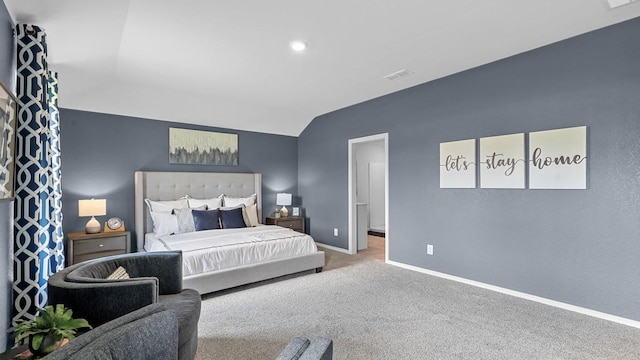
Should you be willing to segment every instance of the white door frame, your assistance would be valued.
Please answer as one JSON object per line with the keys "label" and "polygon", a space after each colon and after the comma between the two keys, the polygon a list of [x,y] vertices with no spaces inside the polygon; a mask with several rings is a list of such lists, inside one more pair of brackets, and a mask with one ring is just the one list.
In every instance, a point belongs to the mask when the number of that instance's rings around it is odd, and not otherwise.
{"label": "white door frame", "polygon": [[356,178],[355,173],[356,165],[356,160],[354,154],[354,149],[357,144],[366,142],[384,140],[385,190],[385,262],[389,261],[389,219],[389,171],[388,140],[388,133],[379,134],[358,138],[348,140],[348,199],[349,204],[348,213],[349,239],[348,252],[351,254],[357,254],[357,221],[355,221],[356,211]]}

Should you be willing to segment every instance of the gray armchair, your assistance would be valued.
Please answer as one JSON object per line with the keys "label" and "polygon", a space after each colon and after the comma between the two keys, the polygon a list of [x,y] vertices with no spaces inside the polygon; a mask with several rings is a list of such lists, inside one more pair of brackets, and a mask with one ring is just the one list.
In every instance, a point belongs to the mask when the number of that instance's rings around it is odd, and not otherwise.
{"label": "gray armchair", "polygon": [[[74,311],[74,317],[85,318],[94,328],[151,304],[161,303],[175,312],[178,322],[178,347],[179,359],[192,360],[195,356],[197,345],[197,328],[200,312],[201,300],[198,292],[191,289],[182,289],[182,252],[152,252],[112,256],[88,261],[71,266],[51,276],[48,281],[48,304],[63,304]],[[107,279],[121,265],[130,276],[130,279],[114,280]]]}
{"label": "gray armchair", "polygon": [[296,337],[288,344],[278,357],[277,360],[332,360],[333,354],[333,342],[331,339],[323,338],[316,338],[310,342],[307,338]]}
{"label": "gray armchair", "polygon": [[155,303],[118,318],[91,330],[79,336],[66,345],[56,350],[42,359],[47,360],[81,360],[92,359],[115,360],[137,359],[142,360],[174,360],[178,358],[178,322],[174,310],[168,310],[162,303]]}

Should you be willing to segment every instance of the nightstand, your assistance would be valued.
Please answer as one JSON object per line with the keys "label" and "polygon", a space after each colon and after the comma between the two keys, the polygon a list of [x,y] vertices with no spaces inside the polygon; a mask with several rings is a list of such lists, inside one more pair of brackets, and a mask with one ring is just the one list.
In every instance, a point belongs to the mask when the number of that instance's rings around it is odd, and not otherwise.
{"label": "nightstand", "polygon": [[298,217],[288,216],[286,217],[282,217],[278,218],[272,217],[266,217],[266,225],[277,225],[282,227],[289,228],[302,233],[305,233],[305,217]]}
{"label": "nightstand", "polygon": [[125,254],[130,252],[130,231],[124,231],[122,232],[114,232],[90,234],[83,232],[70,233],[67,235],[68,241],[67,246],[68,250],[67,257],[67,265],[71,265],[77,263],[87,260],[99,258],[112,255]]}

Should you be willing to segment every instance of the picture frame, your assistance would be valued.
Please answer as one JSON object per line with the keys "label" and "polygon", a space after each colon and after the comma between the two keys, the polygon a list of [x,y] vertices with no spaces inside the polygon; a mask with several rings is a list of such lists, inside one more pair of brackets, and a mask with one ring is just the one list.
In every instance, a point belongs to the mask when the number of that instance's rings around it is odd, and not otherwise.
{"label": "picture frame", "polygon": [[14,197],[15,189],[15,169],[16,155],[15,151],[18,108],[18,100],[5,84],[0,81],[0,200],[11,199]]}
{"label": "picture frame", "polygon": [[480,187],[492,189],[525,189],[525,171],[526,167],[525,152],[525,133],[512,134],[495,136],[480,138],[479,165],[480,163]]}
{"label": "picture frame", "polygon": [[234,166],[238,166],[238,134],[169,127],[169,164],[219,165]]}
{"label": "picture frame", "polygon": [[587,166],[588,162],[587,149],[587,126],[574,127],[540,131],[529,133],[529,189],[572,189],[583,190],[587,189]]}
{"label": "picture frame", "polygon": [[476,188],[476,173],[477,169],[476,158],[476,139],[468,139],[462,140],[440,143],[440,157],[439,161],[440,173],[440,188]]}
{"label": "picture frame", "polygon": [[293,207],[292,210],[292,216],[297,217],[301,216],[300,215],[300,208],[298,207]]}

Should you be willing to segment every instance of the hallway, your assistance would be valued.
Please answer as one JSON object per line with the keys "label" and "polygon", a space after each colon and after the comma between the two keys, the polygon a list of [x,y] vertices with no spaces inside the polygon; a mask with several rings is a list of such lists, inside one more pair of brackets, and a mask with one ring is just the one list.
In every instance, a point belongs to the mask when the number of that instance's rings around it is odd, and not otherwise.
{"label": "hallway", "polygon": [[358,254],[377,259],[384,261],[385,259],[385,238],[383,237],[368,235],[368,245],[367,249],[362,250],[358,251]]}

